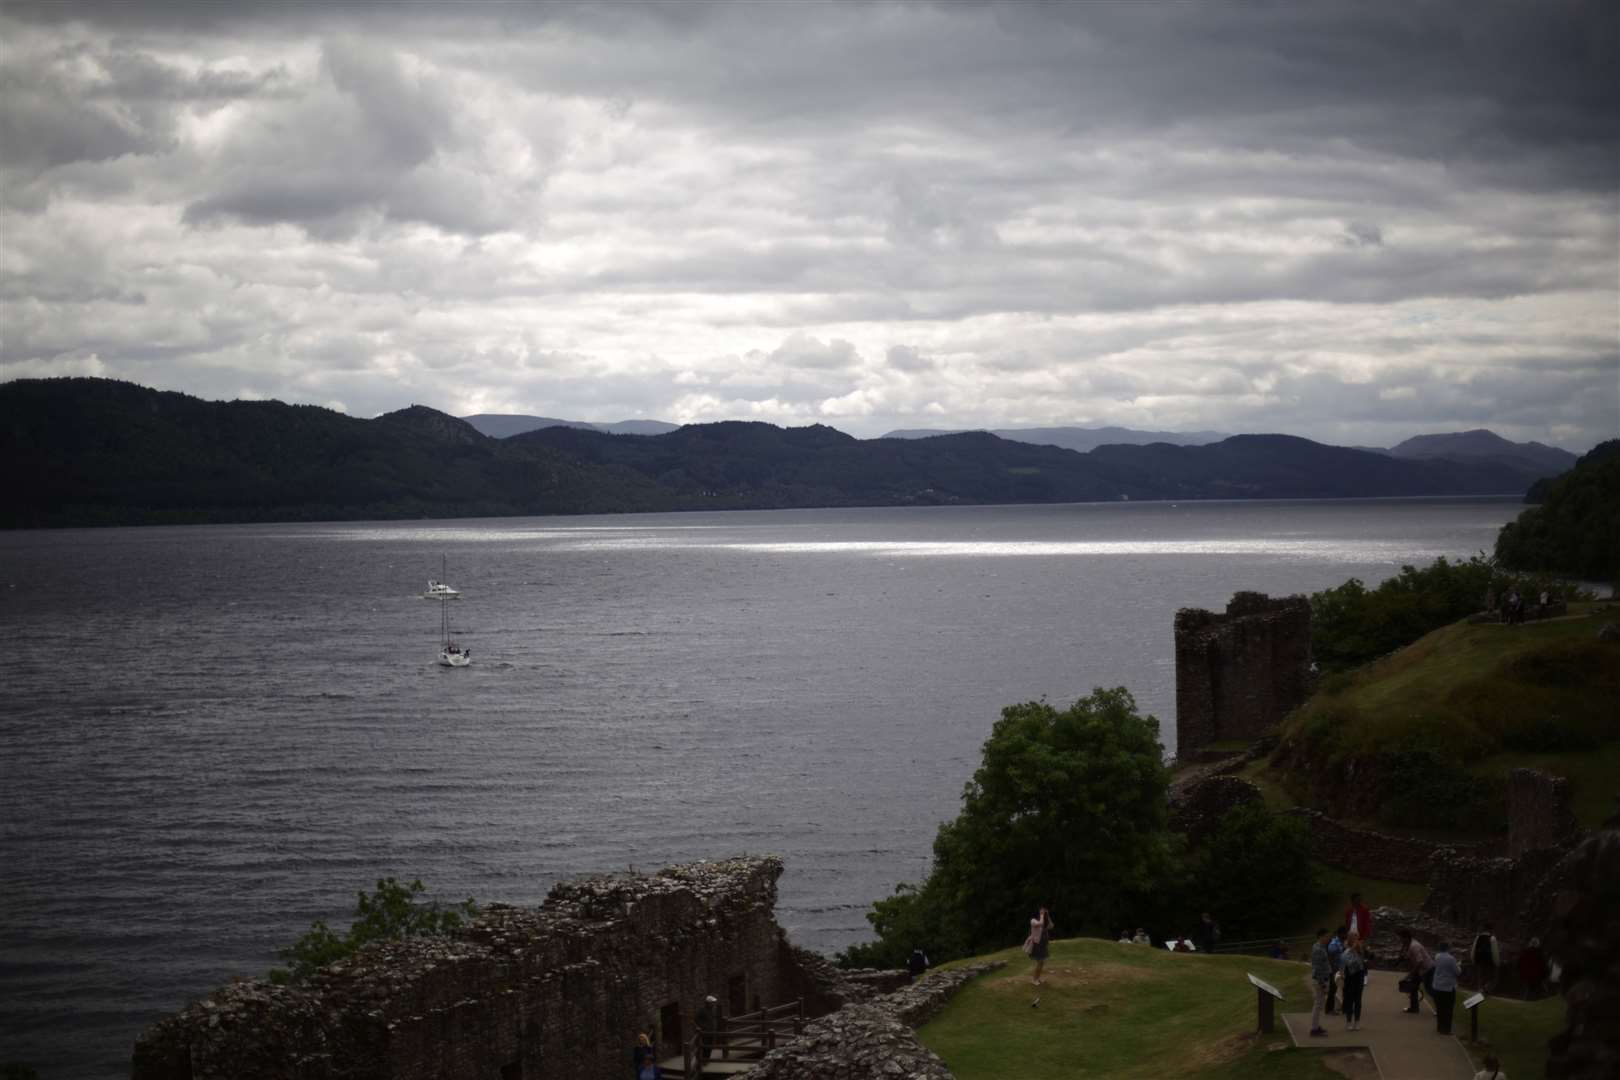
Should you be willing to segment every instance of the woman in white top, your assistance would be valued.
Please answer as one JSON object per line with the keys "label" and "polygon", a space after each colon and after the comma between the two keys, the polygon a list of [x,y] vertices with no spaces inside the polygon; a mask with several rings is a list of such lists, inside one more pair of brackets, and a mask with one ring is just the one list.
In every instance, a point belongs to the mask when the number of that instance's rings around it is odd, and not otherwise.
{"label": "woman in white top", "polygon": [[1030,920],[1030,932],[1025,944],[1025,951],[1035,963],[1033,978],[1033,984],[1039,987],[1045,962],[1049,954],[1050,931],[1056,927],[1051,919],[1047,908],[1042,906],[1037,917]]}

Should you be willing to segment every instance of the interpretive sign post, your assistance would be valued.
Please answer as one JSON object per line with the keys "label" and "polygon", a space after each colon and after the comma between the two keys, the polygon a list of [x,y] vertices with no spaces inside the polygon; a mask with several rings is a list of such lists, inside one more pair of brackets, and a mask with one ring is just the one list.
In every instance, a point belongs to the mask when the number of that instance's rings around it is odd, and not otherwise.
{"label": "interpretive sign post", "polygon": [[1251,973],[1247,973],[1248,981],[1257,989],[1258,1019],[1258,1032],[1264,1034],[1271,1034],[1274,1030],[1274,1002],[1282,1000],[1283,996],[1274,986],[1258,978]]}
{"label": "interpretive sign post", "polygon": [[1476,993],[1462,1003],[1463,1008],[1467,1011],[1470,1019],[1470,1042],[1479,1043],[1478,1021],[1479,1015],[1479,1007],[1486,999],[1484,993]]}

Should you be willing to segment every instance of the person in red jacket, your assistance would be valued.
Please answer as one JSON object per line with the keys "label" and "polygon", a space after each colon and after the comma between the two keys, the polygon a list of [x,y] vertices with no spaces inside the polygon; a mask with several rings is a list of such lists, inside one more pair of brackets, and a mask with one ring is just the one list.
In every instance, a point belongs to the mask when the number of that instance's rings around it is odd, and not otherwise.
{"label": "person in red jacket", "polygon": [[1360,937],[1363,942],[1367,942],[1372,935],[1373,923],[1369,908],[1362,901],[1360,892],[1351,893],[1350,902],[1344,916],[1344,923],[1350,932]]}

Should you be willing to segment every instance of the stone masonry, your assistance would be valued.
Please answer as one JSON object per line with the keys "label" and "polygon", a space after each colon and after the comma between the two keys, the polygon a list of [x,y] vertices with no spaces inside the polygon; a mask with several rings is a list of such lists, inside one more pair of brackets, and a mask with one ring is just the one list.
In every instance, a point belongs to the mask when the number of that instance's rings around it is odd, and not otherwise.
{"label": "stone masonry", "polygon": [[1510,771],[1507,778],[1508,825],[1508,854],[1516,857],[1533,850],[1566,847],[1578,837],[1582,830],[1571,808],[1572,792],[1567,778],[1518,767]]}
{"label": "stone masonry", "polygon": [[537,910],[493,905],[456,936],[378,943],[319,973],[309,985],[288,988],[250,980],[227,987],[146,1030],[134,1047],[133,1080],[562,1080],[619,1080],[628,1073],[629,1052],[637,1032],[656,1031],[661,1054],[678,1055],[681,1037],[692,1035],[696,1007],[706,993],[715,995],[727,1014],[793,999],[807,980],[774,917],[781,860],[769,856],[672,867],[653,875],[612,875],[559,884]]}
{"label": "stone masonry", "polygon": [[867,1002],[850,1005],[807,1026],[801,1038],[771,1053],[746,1074],[750,1080],[951,1080],[952,1075],[940,1058],[920,1042],[913,1031],[939,1011],[959,989],[978,975],[1004,967],[1004,962],[995,961],[929,974],[914,984]]}
{"label": "stone masonry", "polygon": [[1177,755],[1189,754],[1208,743],[1231,739],[1252,739],[1266,732],[1308,697],[1310,682],[1310,607],[1303,595],[1274,599],[1253,591],[1235,593],[1224,614],[1197,609],[1181,609],[1175,617]]}

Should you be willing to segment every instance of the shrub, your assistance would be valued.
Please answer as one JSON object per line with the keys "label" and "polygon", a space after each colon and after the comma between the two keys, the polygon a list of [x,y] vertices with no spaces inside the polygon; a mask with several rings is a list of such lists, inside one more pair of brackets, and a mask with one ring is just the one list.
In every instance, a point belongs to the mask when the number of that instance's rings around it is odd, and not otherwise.
{"label": "shrub", "polygon": [[278,954],[290,967],[273,969],[270,975],[271,982],[304,981],[321,968],[338,961],[370,942],[417,936],[440,936],[449,934],[463,925],[463,919],[475,916],[478,909],[472,899],[447,907],[437,902],[417,902],[426,889],[419,879],[402,886],[394,877],[378,880],[375,893],[358,892],[354,920],[346,933],[340,936],[322,920],[315,921],[309,930],[290,946],[279,950]]}

